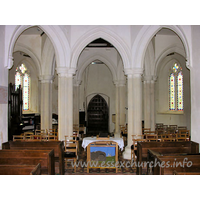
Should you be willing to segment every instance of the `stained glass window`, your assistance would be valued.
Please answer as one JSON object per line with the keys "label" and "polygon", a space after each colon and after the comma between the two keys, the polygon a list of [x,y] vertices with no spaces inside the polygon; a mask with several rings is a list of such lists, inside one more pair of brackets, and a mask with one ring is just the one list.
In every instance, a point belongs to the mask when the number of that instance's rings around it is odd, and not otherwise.
{"label": "stained glass window", "polygon": [[172,72],[169,77],[169,110],[172,110],[183,111],[184,107],[183,106],[183,79],[182,68],[176,63],[175,63],[172,68]]}
{"label": "stained glass window", "polygon": [[182,72],[179,72],[177,78],[177,110],[183,110],[183,77]]}
{"label": "stained glass window", "polygon": [[173,71],[176,73],[179,68],[179,67],[176,62],[173,67]]}
{"label": "stained glass window", "polygon": [[27,72],[27,70],[24,64],[21,65],[21,66],[16,69],[15,80],[15,89],[16,89],[21,85],[23,93],[23,110],[29,110],[30,100],[29,98],[30,94],[29,89],[30,91],[30,78]]}
{"label": "stained glass window", "polygon": [[19,87],[20,84],[21,86],[21,74],[18,72],[16,72],[15,77],[15,89],[16,91]]}
{"label": "stained glass window", "polygon": [[173,73],[172,73],[169,78],[169,105],[170,103],[169,108],[171,110],[175,110],[175,77]]}
{"label": "stained glass window", "polygon": [[23,81],[23,109],[25,110],[29,110],[29,78],[28,74],[24,74]]}

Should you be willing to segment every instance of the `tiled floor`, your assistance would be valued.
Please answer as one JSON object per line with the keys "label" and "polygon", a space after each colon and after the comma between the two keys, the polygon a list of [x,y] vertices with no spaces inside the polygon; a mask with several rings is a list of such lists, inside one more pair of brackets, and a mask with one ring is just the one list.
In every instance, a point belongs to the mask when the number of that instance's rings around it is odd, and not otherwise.
{"label": "tiled floor", "polygon": [[[84,150],[81,145],[81,141],[79,141],[79,148],[78,159],[77,163],[79,164],[77,168],[76,167],[76,172],[75,174],[71,163],[66,163],[65,166],[65,175],[135,175],[136,173],[136,168],[133,166],[132,168],[131,165],[130,160],[124,160],[122,156],[123,151],[119,151],[119,166],[118,171],[116,174],[116,170],[107,168],[108,169],[103,168],[99,169],[94,168],[90,169],[89,173],[87,173],[87,167],[82,165],[82,163],[86,163],[87,159],[87,151]],[[126,167],[127,166],[129,167]]]}

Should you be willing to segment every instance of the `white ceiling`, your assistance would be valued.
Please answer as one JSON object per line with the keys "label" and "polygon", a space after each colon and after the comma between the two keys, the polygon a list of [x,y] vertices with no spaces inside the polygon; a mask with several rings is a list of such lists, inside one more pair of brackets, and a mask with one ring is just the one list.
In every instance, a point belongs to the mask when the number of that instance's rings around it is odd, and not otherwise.
{"label": "white ceiling", "polygon": [[[43,30],[42,30],[36,26],[34,27],[32,27],[26,30],[21,34],[25,35],[39,35],[43,33]],[[161,29],[157,34],[162,35],[174,35],[175,33],[169,29],[165,28]]]}
{"label": "white ceiling", "polygon": [[34,27],[32,27],[26,30],[21,34],[23,35],[38,35],[42,34],[43,30],[42,30],[36,26]]}

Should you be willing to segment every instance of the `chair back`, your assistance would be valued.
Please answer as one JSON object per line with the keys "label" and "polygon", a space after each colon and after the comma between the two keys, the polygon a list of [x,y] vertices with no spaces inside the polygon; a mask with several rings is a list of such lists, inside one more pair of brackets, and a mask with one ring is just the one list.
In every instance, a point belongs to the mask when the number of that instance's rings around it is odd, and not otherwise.
{"label": "chair back", "polygon": [[13,135],[13,141],[24,141],[25,139],[26,138],[22,135]]}
{"label": "chair back", "polygon": [[188,130],[179,130],[179,131],[176,135],[176,141],[190,141],[190,131]]}
{"label": "chair back", "polygon": [[64,152],[73,153],[75,153],[76,157],[77,155],[78,145],[76,140],[71,140],[65,139],[65,144],[64,142],[65,145]]}
{"label": "chair back", "polygon": [[42,129],[43,130],[35,130],[35,135],[37,135],[46,134],[46,130]]}
{"label": "chair back", "polygon": [[150,142],[151,141],[158,141],[158,134],[157,136],[156,131],[150,131],[145,134],[145,139]]}

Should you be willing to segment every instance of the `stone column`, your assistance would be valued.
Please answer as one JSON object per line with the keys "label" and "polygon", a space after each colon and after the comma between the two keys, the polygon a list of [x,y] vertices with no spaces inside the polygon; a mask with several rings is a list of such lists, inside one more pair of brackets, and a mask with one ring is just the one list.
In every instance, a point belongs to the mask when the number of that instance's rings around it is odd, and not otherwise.
{"label": "stone column", "polygon": [[119,109],[120,107],[119,103],[120,105],[119,94],[119,82],[117,81],[114,82],[116,88],[115,93],[115,137],[120,137],[119,124],[119,111],[120,113]]}
{"label": "stone column", "polygon": [[58,76],[58,124],[59,140],[63,140],[65,139],[65,135],[69,136],[73,134],[73,75],[75,71],[73,70],[70,71],[69,68],[65,67],[59,67],[55,70],[57,70]]}
{"label": "stone column", "polygon": [[76,81],[73,86],[73,104],[74,102],[73,109],[73,124],[79,124],[79,93],[80,85],[80,81]]}
{"label": "stone column", "polygon": [[119,80],[121,81],[115,81],[115,83],[114,83],[116,87],[116,105],[115,114],[116,112],[115,119],[115,137],[120,137],[120,127],[118,126],[123,125],[125,125],[125,102],[126,98],[125,94],[126,96],[125,89],[125,81],[123,80]]}
{"label": "stone column", "polygon": [[53,76],[51,75],[43,75],[38,79],[40,80],[41,88],[41,98],[40,102],[41,112],[41,129],[47,130],[45,129],[51,129],[52,127],[52,86]]}
{"label": "stone column", "polygon": [[133,135],[142,135],[142,78],[141,80],[142,76],[141,77],[143,70],[144,69],[134,69],[133,80],[133,110],[134,114],[133,127]]}
{"label": "stone column", "polygon": [[67,114],[66,112],[67,129],[66,135],[71,136],[69,135],[73,135],[73,74],[68,72],[67,77]]}
{"label": "stone column", "polygon": [[142,88],[141,75],[143,70],[141,69],[135,69],[131,70],[126,70],[125,72],[128,77],[128,89],[127,94],[128,92],[128,139],[127,137],[128,143],[123,154],[124,159],[131,159],[131,151],[132,139],[132,135],[142,135]]}
{"label": "stone column", "polygon": [[127,145],[123,154],[123,158],[127,159],[131,159],[131,150],[132,140],[132,136],[131,136],[133,132],[133,113],[134,115],[133,106],[133,73],[131,69],[130,70],[126,70],[125,73],[127,76],[127,92],[128,98],[127,96],[128,104],[128,130],[127,141]]}
{"label": "stone column", "polygon": [[144,91],[143,90],[144,94],[144,128],[151,128],[151,82],[152,76],[147,76],[147,75],[143,77]]}
{"label": "stone column", "polygon": [[125,83],[126,85],[126,80],[123,80],[119,81],[119,103],[120,101],[119,108],[119,125],[125,125],[126,119],[125,113],[125,109],[127,97],[126,92],[126,88]]}
{"label": "stone column", "polygon": [[150,124],[151,130],[153,130],[154,132],[155,128],[155,87],[156,77],[153,77],[153,78],[150,83],[151,96],[150,100],[151,110],[151,117],[150,115],[151,120]]}

